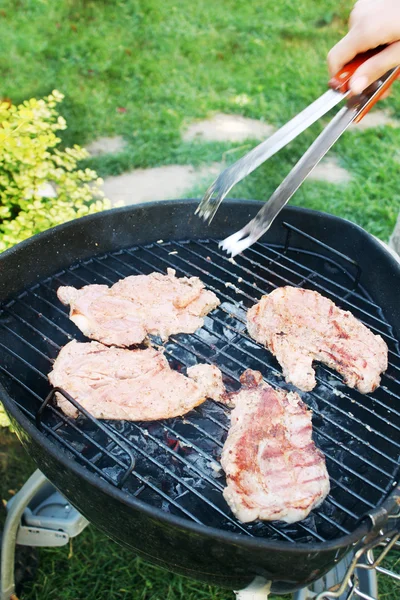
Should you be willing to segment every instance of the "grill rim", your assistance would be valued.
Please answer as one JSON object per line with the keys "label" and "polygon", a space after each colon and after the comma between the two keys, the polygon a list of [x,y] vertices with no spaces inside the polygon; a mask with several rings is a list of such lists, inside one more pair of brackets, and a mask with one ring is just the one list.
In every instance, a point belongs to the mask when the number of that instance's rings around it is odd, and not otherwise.
{"label": "grill rim", "polygon": [[[128,206],[114,208],[81,217],[56,226],[33,236],[6,250],[0,254],[0,265],[3,260],[9,261],[18,260],[19,254],[26,251],[33,243],[52,241],[55,234],[76,230],[80,224],[87,228],[101,218],[116,216],[121,220],[121,215],[156,209],[193,206],[193,216],[200,199],[189,198],[176,200],[163,200]],[[360,235],[365,236],[377,251],[384,254],[391,268],[395,270],[400,278],[400,264],[379,240],[358,225],[347,219],[324,212],[297,206],[287,206],[280,212],[284,220],[290,219],[290,214],[311,215],[320,219],[328,219],[339,227],[345,222],[348,231],[353,228]],[[6,273],[4,277],[0,278],[0,304],[6,303],[16,294],[40,281],[45,275],[36,274],[28,281],[26,277],[21,278],[19,272],[21,266],[16,262],[16,273],[11,276]],[[235,209],[246,207],[258,211],[262,202],[258,200],[238,199],[226,198],[223,206],[232,208],[232,217],[235,213]],[[106,252],[116,251],[114,246],[107,246],[107,249],[101,249],[101,245],[93,244],[94,240],[88,240],[88,254],[78,260],[84,260],[98,256]],[[209,226],[209,233],[206,237],[217,238],[222,236],[213,232],[218,221],[216,217]],[[228,235],[235,231],[236,225],[232,218],[232,224],[224,224],[224,235]],[[57,264],[56,270],[69,267],[76,259],[69,263],[61,262]],[[258,240],[263,243],[268,232]],[[153,242],[148,240],[144,243],[155,243],[155,238]],[[188,237],[184,234],[181,239]],[[19,284],[20,278],[24,281]],[[196,215],[195,220],[200,221]],[[218,226],[217,231],[221,231]],[[32,272],[37,273],[37,269]]]}
{"label": "grill rim", "polygon": [[[65,455],[58,452],[58,446],[40,432],[18,407],[13,399],[0,383],[1,398],[7,411],[24,429],[26,433],[68,471],[70,469],[100,491],[114,498],[127,506],[140,511],[149,517],[198,534],[206,535],[225,542],[235,544],[239,543],[250,550],[273,550],[280,551],[288,549],[299,553],[343,548],[359,541],[372,527],[367,515],[352,533],[325,542],[293,543],[257,537],[252,538],[213,527],[193,522],[181,517],[167,513],[140,500],[116,488]],[[0,257],[0,261],[7,260],[12,256],[17,256],[33,243],[40,241],[52,240],[54,234],[60,231],[74,231],[77,222],[95,223],[99,218],[106,218],[109,214],[118,215],[138,210],[150,210],[161,206],[197,206],[198,199],[156,202],[108,210],[63,224],[41,233],[4,252]],[[318,211],[297,207],[287,207],[285,211],[285,219],[290,219],[290,213],[300,213],[332,219],[339,225],[345,221],[347,226],[360,230],[379,251],[384,253],[391,264],[400,275],[400,266],[380,242],[360,227],[348,220]],[[238,200],[224,201],[234,209],[239,205],[243,208],[243,203],[250,208],[259,207],[260,201]],[[12,296],[42,280],[45,276],[36,274],[32,280],[27,282],[16,292],[11,292],[8,296]],[[375,508],[390,506],[400,489],[397,485],[384,501]],[[88,257],[92,258],[116,250],[114,245],[112,249],[91,248]],[[86,259],[81,257],[74,261]],[[7,295],[2,302],[6,303]]]}

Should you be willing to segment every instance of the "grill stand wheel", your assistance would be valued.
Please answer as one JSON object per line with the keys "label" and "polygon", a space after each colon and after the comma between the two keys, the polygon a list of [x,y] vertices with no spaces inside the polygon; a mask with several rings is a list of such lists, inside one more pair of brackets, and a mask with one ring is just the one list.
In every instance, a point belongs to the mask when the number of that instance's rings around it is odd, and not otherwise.
{"label": "grill stand wheel", "polygon": [[[17,600],[15,577],[16,544],[27,547],[53,547],[66,545],[70,538],[77,536],[88,525],[88,521],[75,509],[68,502],[50,483],[40,470],[36,470],[19,492],[7,503],[7,515],[4,527],[1,546],[1,563],[0,600]],[[324,591],[337,589],[344,579],[354,556],[350,554],[325,576],[310,588],[305,588],[295,593],[292,600],[310,600],[320,598],[336,597],[340,600],[346,600],[352,597],[359,597],[368,600],[376,600],[378,596],[376,570],[356,569],[355,578],[350,580],[348,591],[339,596],[335,595],[324,596]],[[236,600],[267,600],[271,584],[259,576],[246,589],[236,592]]]}
{"label": "grill stand wheel", "polygon": [[16,591],[16,544],[27,547],[49,547],[62,546],[68,544],[69,540],[77,535],[88,525],[88,521],[66,501],[64,497],[53,487],[41,471],[36,470],[20,490],[7,504],[7,515],[1,540],[0,600],[17,600]]}

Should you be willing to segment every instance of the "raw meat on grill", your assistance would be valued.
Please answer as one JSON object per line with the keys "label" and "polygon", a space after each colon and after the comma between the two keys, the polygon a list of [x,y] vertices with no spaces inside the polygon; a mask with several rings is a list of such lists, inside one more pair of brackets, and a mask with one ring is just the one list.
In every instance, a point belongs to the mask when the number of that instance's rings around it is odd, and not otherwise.
{"label": "raw meat on grill", "polygon": [[303,391],[311,391],[316,385],[315,372],[312,366],[313,361],[319,361],[334,369],[343,376],[345,383],[350,387],[358,389],[362,394],[374,391],[380,385],[380,374],[387,369],[388,353],[387,345],[379,335],[375,335],[349,312],[341,310],[329,299],[314,291],[288,286],[279,288],[264,297],[247,312],[247,327],[250,335],[257,341],[265,345],[276,357],[282,368],[286,381],[293,384]]}
{"label": "raw meat on grill", "polygon": [[86,336],[107,345],[126,347],[141,343],[149,334],[158,335],[165,341],[171,334],[184,333],[192,333],[204,325],[203,317],[218,306],[220,302],[213,292],[205,289],[200,279],[196,277],[186,278],[176,278],[174,269],[167,269],[167,275],[155,273],[127,277],[117,282],[110,288],[105,285],[89,285],[79,289],[68,286],[60,287],[56,293],[63,304],[70,305],[70,318]]}
{"label": "raw meat on grill", "polygon": [[[199,364],[187,369],[187,376],[171,369],[163,353],[152,348],[132,350],[106,346],[96,342],[80,343],[74,340],[62,348],[49,375],[50,383],[55,387],[59,387],[66,391],[90,413],[95,417],[101,419],[116,419],[138,421],[165,419],[183,415],[210,398],[223,401],[225,391],[220,370],[215,365]],[[58,392],[57,403],[65,414],[74,417],[78,416],[78,410]]]}
{"label": "raw meat on grill", "polygon": [[256,519],[267,520],[280,520],[291,523],[304,519],[312,509],[321,504],[329,492],[330,486],[324,456],[312,441],[311,413],[296,393],[275,389],[263,381],[261,372],[246,370],[241,377],[242,389],[229,397],[235,406],[231,414],[231,426],[223,449],[221,463],[227,478],[227,486],[222,494],[232,511],[241,522],[249,522]]}

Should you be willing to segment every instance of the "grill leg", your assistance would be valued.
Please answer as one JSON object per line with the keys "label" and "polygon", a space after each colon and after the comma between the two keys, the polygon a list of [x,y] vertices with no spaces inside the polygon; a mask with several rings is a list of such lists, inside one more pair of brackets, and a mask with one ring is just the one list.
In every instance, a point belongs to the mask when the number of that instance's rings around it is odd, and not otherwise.
{"label": "grill leg", "polygon": [[0,589],[0,600],[16,600],[14,575],[15,555],[16,542],[17,534],[21,521],[22,514],[31,500],[35,495],[47,481],[46,477],[37,469],[24,485],[14,498],[12,505],[7,515],[3,532],[1,550]]}
{"label": "grill leg", "polygon": [[261,577],[256,577],[250,585],[244,589],[239,591],[235,591],[236,596],[236,600],[267,600],[270,592],[271,585],[271,581],[268,581]]}
{"label": "grill leg", "polygon": [[[335,586],[340,585],[344,579],[345,575],[353,557],[353,553],[350,553],[328,573],[324,577],[313,584],[312,586],[301,589],[293,595],[293,600],[313,600],[319,594],[330,589],[335,589]],[[378,594],[377,575],[375,570],[357,568],[355,572],[358,579],[358,589],[363,595],[359,595],[355,594],[354,598],[364,598],[367,600],[378,600]],[[335,596],[336,600],[346,600],[349,596],[349,589],[339,597]]]}

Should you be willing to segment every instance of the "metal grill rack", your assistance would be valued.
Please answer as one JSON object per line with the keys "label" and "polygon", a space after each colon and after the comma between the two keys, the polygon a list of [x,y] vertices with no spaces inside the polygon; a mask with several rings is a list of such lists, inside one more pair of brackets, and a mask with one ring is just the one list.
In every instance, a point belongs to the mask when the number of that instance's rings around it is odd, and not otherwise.
{"label": "metal grill rack", "polygon": [[[0,313],[0,381],[13,398],[17,398],[20,409],[75,460],[108,481],[148,504],[199,523],[249,535],[290,542],[326,541],[351,532],[362,517],[385,499],[398,481],[400,448],[400,403],[400,354],[396,336],[379,307],[360,284],[361,270],[353,261],[297,229],[286,224],[287,232],[286,244],[279,246],[257,244],[233,261],[220,251],[215,240],[160,242],[118,251],[74,265],[32,287],[3,307]],[[224,480],[218,461],[229,425],[229,413],[225,407],[210,400],[182,418],[150,423],[133,423],[121,421],[98,421],[81,409],[77,421],[68,418],[46,398],[51,390],[46,377],[61,347],[73,338],[85,340],[68,318],[67,309],[57,300],[56,291],[60,285],[82,286],[92,283],[111,284],[125,276],[157,271],[165,273],[168,267],[176,269],[178,276],[198,276],[221,300],[221,306],[205,318],[205,326],[194,334],[173,336],[165,345],[166,355],[172,366],[180,370],[199,362],[212,362],[220,367],[228,389],[237,389],[240,374],[247,368],[260,370],[268,383],[292,390],[282,379],[280,367],[272,355],[248,336],[245,326],[246,310],[264,294],[279,286],[292,285],[313,289],[330,298],[343,309],[348,309],[374,332],[382,335],[389,347],[389,367],[382,379],[382,386],[371,395],[363,395],[343,385],[340,376],[322,365],[317,366],[317,388],[301,396],[313,411],[314,439],[326,456],[331,482],[331,493],[324,503],[301,523],[286,525],[279,522],[242,524],[231,514],[222,496]]]}

